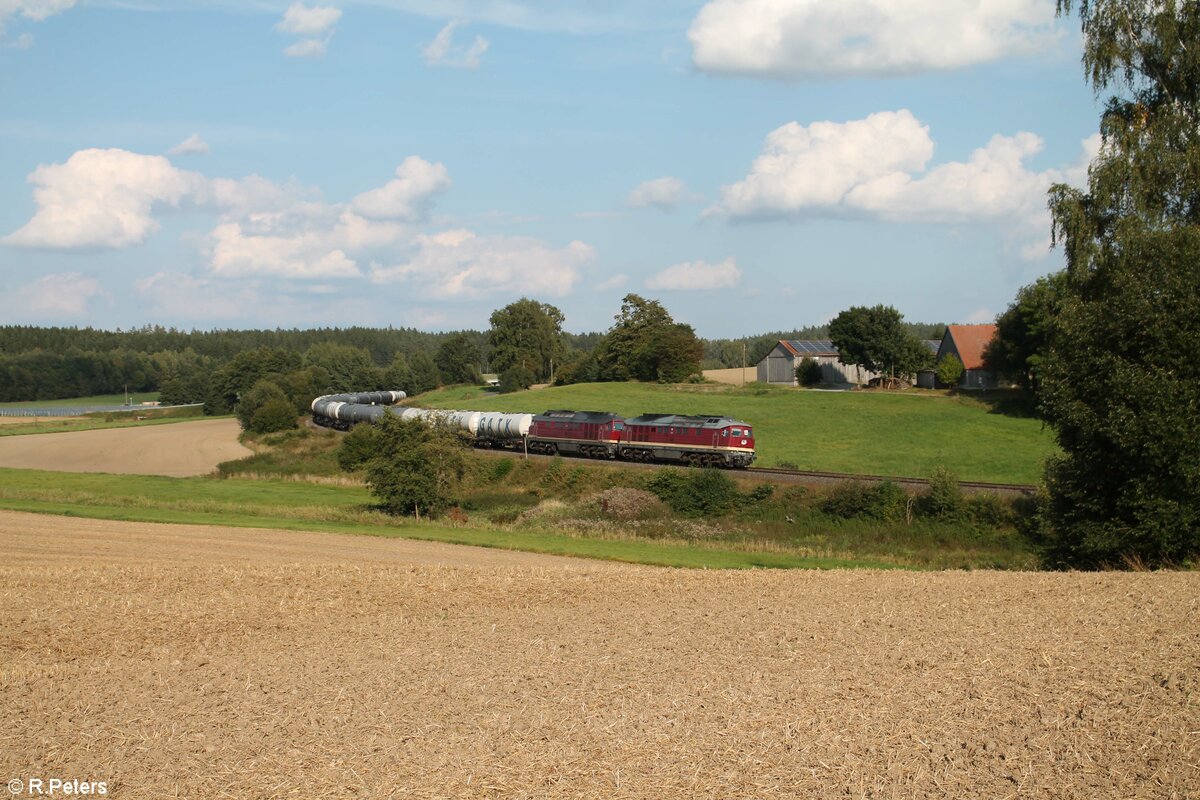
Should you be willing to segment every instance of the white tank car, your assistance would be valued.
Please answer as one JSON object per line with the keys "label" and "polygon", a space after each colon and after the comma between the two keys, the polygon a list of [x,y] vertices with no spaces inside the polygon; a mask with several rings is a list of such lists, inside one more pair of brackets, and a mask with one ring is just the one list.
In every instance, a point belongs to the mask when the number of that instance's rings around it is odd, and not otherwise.
{"label": "white tank car", "polygon": [[527,435],[532,423],[533,415],[495,412],[483,412],[478,421],[476,434],[480,439],[498,442],[518,441]]}

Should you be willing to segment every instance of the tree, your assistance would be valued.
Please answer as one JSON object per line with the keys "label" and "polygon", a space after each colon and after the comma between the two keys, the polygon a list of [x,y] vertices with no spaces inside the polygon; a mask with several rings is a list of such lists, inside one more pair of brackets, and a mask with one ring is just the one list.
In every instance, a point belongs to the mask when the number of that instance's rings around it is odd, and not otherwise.
{"label": "tree", "polygon": [[601,380],[627,380],[631,378],[645,381],[680,382],[699,372],[703,353],[703,344],[696,336],[691,326],[676,322],[659,302],[646,299],[636,294],[629,294],[623,299],[620,313],[615,316],[615,323],[596,350]]}
{"label": "tree", "polygon": [[[1083,32],[1085,72],[1097,93],[1113,90],[1101,118],[1102,147],[1090,167],[1086,191],[1059,184],[1049,190],[1054,239],[1067,257],[1064,292],[1041,377],[1041,410],[1055,431],[1063,455],[1047,464],[1048,501],[1042,519],[1049,565],[1090,568],[1134,562],[1155,566],[1192,562],[1200,556],[1200,47],[1200,4],[1193,2],[1132,3],[1127,0],[1083,0],[1078,6]],[[1058,0],[1059,15],[1071,13],[1074,2]]]}
{"label": "tree", "polygon": [[1058,272],[1038,279],[1033,283],[1020,289],[1014,302],[996,320],[997,334],[985,350],[984,357],[986,367],[1013,380],[1031,393],[1036,393],[1041,370],[1049,352],[1054,321],[1057,316],[1065,290],[1066,272]]}
{"label": "tree", "polygon": [[385,414],[377,424],[378,432],[371,444],[377,453],[366,461],[366,482],[385,510],[396,515],[434,515],[449,506],[453,492],[464,475],[466,463],[465,454],[466,443],[460,434],[446,428],[416,420],[403,420],[393,414]]}
{"label": "tree", "polygon": [[426,352],[418,352],[411,358],[408,371],[410,388],[406,390],[408,394],[419,394],[437,388],[442,382],[439,370],[431,357]]}
{"label": "tree", "polygon": [[351,346],[330,341],[324,341],[310,346],[304,355],[305,365],[324,368],[329,377],[329,392],[342,392],[371,391],[380,388],[381,372],[376,366],[369,352],[365,348]]}
{"label": "tree", "polygon": [[839,352],[839,358],[844,363],[857,365],[868,371],[880,373],[892,377],[910,378],[932,361],[932,354],[921,340],[917,339],[904,324],[902,315],[893,307],[879,305],[872,307],[853,307],[840,313],[829,325],[830,339]]}
{"label": "tree", "polygon": [[416,393],[411,387],[410,373],[407,360],[402,353],[396,353],[391,363],[384,372],[382,378],[382,383],[385,389],[406,391],[408,393]]}
{"label": "tree", "polygon": [[457,333],[444,341],[439,348],[435,360],[443,381],[449,384],[464,383],[476,384],[480,382],[479,373],[480,354],[479,349],[471,337],[463,333]]}
{"label": "tree", "polygon": [[815,359],[806,357],[801,360],[801,364],[796,368],[796,375],[799,385],[806,387],[810,387],[815,386],[823,382],[824,378],[823,370],[821,366]]}
{"label": "tree", "polygon": [[955,387],[959,384],[965,371],[963,363],[959,357],[952,353],[942,358],[938,363],[936,369],[936,377],[938,382],[944,386]]}
{"label": "tree", "polygon": [[493,313],[490,318],[491,328],[488,334],[488,343],[491,349],[490,364],[492,369],[501,373],[514,366],[520,365],[532,371],[538,379],[549,380],[552,376],[554,362],[560,361],[564,348],[561,338],[561,327],[565,317],[555,306],[523,298]]}
{"label": "tree", "polygon": [[297,414],[293,404],[279,385],[273,381],[264,379],[259,381],[241,397],[236,408],[236,414],[243,429],[249,432],[264,433],[287,429],[295,426]]}

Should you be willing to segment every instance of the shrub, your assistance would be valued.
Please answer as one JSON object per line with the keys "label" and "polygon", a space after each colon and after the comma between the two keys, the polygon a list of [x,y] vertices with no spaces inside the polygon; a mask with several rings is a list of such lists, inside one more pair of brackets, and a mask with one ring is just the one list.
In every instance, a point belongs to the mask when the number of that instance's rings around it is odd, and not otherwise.
{"label": "shrub", "polygon": [[519,365],[514,365],[500,374],[499,393],[509,393],[527,389],[535,382],[535,376],[532,371]]}
{"label": "shrub", "polygon": [[[264,430],[257,430],[252,427],[252,421],[257,411],[270,401],[279,401],[288,402],[288,398],[282,388],[272,381],[264,379],[258,381],[243,395],[239,398],[236,408],[236,414],[243,430],[257,432],[269,432]],[[293,426],[296,419],[296,412],[291,408],[292,417],[287,427]]]}
{"label": "shrub", "polygon": [[892,521],[905,518],[909,496],[900,486],[888,480],[874,485],[855,481],[850,481],[838,484],[830,489],[819,505],[820,510],[829,515],[845,519],[864,518]]}
{"label": "shrub", "polygon": [[814,358],[803,358],[796,370],[796,376],[798,381],[801,386],[807,387],[816,386],[824,381],[823,370],[820,364]]}
{"label": "shrub", "polygon": [[1012,509],[999,497],[992,493],[981,493],[966,499],[966,512],[972,522],[979,527],[995,529],[1014,522],[1014,515]]}
{"label": "shrub", "polygon": [[936,372],[937,380],[944,385],[953,387],[958,385],[965,371],[963,363],[958,357],[953,354],[949,354],[937,363]]}
{"label": "shrub", "polygon": [[762,502],[770,499],[774,493],[774,485],[770,484],[759,484],[749,491],[746,496],[748,501],[757,502]]}
{"label": "shrub", "polygon": [[646,488],[657,496],[677,513],[689,516],[716,516],[731,510],[740,496],[736,484],[725,472],[714,469],[702,469],[686,472],[675,469],[665,469],[657,472],[646,483]]}
{"label": "shrub", "polygon": [[366,481],[372,492],[380,501],[382,508],[389,513],[401,515],[434,515],[451,505],[451,496],[466,470],[466,445],[462,437],[455,432],[438,426],[430,426],[421,421],[403,420],[393,415],[385,415],[377,424],[380,439],[376,454],[366,464]]}
{"label": "shrub", "polygon": [[377,455],[381,444],[381,438],[379,434],[379,428],[372,424],[361,424],[356,426],[344,436],[338,448],[337,455],[337,461],[340,468],[346,471],[354,471],[363,468],[369,460]]}
{"label": "shrub", "polygon": [[498,482],[504,479],[514,468],[514,460],[509,458],[502,458],[497,460],[490,472],[489,479],[493,482]]}
{"label": "shrub", "polygon": [[951,472],[943,467],[938,467],[928,479],[929,483],[926,492],[920,496],[918,506],[923,515],[947,521],[960,520],[966,515],[966,501],[956,478]]}
{"label": "shrub", "polygon": [[297,415],[294,405],[284,397],[269,399],[255,410],[249,422],[247,430],[256,433],[269,433],[288,430],[295,428]]}
{"label": "shrub", "polygon": [[662,501],[651,492],[634,488],[616,487],[597,494],[591,501],[599,513],[617,519],[642,519],[661,516],[665,510]]}

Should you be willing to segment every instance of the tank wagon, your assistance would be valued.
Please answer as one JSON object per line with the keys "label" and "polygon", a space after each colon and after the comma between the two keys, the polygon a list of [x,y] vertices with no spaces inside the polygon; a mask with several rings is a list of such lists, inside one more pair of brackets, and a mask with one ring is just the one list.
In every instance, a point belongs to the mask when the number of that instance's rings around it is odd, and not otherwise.
{"label": "tank wagon", "polygon": [[403,392],[390,391],[321,396],[312,401],[313,417],[316,423],[344,430],[359,422],[377,422],[385,413],[445,426],[468,433],[480,447],[509,448],[527,447],[529,452],[648,462],[682,463],[700,466],[747,467],[755,460],[755,442],[751,425],[726,416],[704,415],[645,414],[627,420],[612,412],[549,410],[539,415],[392,407],[406,396]]}

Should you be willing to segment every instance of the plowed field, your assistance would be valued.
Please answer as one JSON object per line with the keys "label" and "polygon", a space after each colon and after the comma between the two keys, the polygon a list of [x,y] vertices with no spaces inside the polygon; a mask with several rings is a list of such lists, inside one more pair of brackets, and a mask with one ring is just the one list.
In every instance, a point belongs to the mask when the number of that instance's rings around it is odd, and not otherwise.
{"label": "plowed field", "polygon": [[1195,574],[1085,574],[682,571],[623,566],[369,538],[79,520],[1,512],[0,517],[0,778],[102,780],[116,797],[1070,797],[1196,797],[1200,791],[1200,578]]}
{"label": "plowed field", "polygon": [[208,419],[163,425],[66,432],[23,436],[0,437],[0,467],[83,472],[160,475],[182,477],[207,474],[223,461],[238,459],[253,454],[250,450],[238,442],[239,424],[235,419]]}

